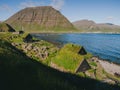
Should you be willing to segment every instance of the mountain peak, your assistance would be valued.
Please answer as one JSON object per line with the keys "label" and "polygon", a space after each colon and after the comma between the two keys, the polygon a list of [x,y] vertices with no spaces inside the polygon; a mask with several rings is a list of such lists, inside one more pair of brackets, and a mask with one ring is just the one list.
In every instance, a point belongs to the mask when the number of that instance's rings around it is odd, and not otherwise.
{"label": "mountain peak", "polygon": [[35,32],[33,31],[48,30],[67,30],[74,29],[73,25],[69,22],[69,20],[58,11],[51,6],[40,6],[36,7],[28,7],[18,12],[11,17],[7,20],[6,19],[6,23],[10,24],[11,26],[17,30],[20,30],[22,26],[25,30],[29,31],[31,31]]}

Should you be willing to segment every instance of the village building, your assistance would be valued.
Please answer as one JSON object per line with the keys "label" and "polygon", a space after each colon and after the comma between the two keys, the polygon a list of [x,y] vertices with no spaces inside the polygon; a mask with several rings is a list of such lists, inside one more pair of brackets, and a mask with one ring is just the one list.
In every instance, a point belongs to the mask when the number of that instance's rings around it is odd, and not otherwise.
{"label": "village building", "polygon": [[82,55],[86,55],[87,53],[87,52],[84,48],[83,46],[82,46],[79,51],[78,54]]}
{"label": "village building", "polygon": [[[65,70],[75,72],[76,73],[83,72],[83,73],[90,69],[91,69],[91,67],[86,59],[86,57],[87,55],[89,59],[89,56],[84,48],[81,46],[76,45],[72,44],[67,44],[65,45],[61,48],[59,52],[60,52],[60,53],[56,55],[57,56],[53,59],[53,63],[57,64],[60,66],[58,67],[63,67],[64,68],[65,66]],[[54,62],[54,60],[57,61],[55,60],[59,60],[59,62]],[[68,66],[65,65],[68,64]],[[74,55],[76,56],[73,56]]]}
{"label": "village building", "polygon": [[28,42],[33,42],[33,38],[31,34],[29,34],[24,38],[24,42],[30,43]]}
{"label": "village building", "polygon": [[19,34],[24,34],[24,32],[25,31],[21,30],[20,29]]}
{"label": "village building", "polygon": [[9,24],[5,23],[0,23],[0,32],[15,32],[15,28],[14,30]]}
{"label": "village building", "polygon": [[80,72],[84,72],[92,68],[90,66],[86,59],[83,59],[80,63],[78,67],[75,72],[77,73]]}

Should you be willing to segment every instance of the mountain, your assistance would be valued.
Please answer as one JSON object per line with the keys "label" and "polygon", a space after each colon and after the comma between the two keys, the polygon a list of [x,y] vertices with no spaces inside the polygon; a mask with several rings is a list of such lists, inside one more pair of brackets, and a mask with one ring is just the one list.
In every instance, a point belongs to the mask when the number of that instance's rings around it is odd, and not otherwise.
{"label": "mountain", "polygon": [[73,21],[73,25],[78,29],[83,32],[120,32],[120,26],[112,24],[113,23],[95,23],[94,21],[90,20],[82,20],[74,22]]}
{"label": "mountain", "polygon": [[50,6],[40,6],[38,7],[29,7],[22,10],[18,12],[12,16],[8,19],[7,18],[6,23],[10,24],[11,26],[17,30],[21,30],[22,29],[26,31],[33,31],[31,32],[38,31],[57,31],[61,30],[59,31],[63,30],[61,31],[69,30],[73,30],[75,29],[72,24],[68,21],[69,20],[58,11]]}

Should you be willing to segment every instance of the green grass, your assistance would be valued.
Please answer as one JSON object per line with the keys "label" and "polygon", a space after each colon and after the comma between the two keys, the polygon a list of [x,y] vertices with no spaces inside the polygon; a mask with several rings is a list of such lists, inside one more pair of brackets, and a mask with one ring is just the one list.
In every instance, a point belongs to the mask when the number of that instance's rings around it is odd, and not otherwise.
{"label": "green grass", "polygon": [[[7,90],[9,87],[6,86],[12,85],[10,86],[10,89],[17,90],[38,90],[36,89],[49,90],[49,89],[56,90],[56,89],[58,90],[65,89],[74,90],[72,89],[76,90],[76,87],[63,79],[63,78],[56,74],[60,72],[58,72],[43,65],[39,63],[33,61],[28,58],[23,54],[19,52],[20,51],[11,46],[11,44],[5,41],[1,40],[0,41],[0,73],[1,71],[0,76],[5,81],[2,83],[7,82],[4,90]],[[3,75],[5,76],[2,76]]]}
{"label": "green grass", "polygon": [[76,74],[82,77],[85,77],[86,76],[83,72],[78,72],[80,73]]}
{"label": "green grass", "polygon": [[94,62],[90,62],[89,64],[95,67],[97,67],[97,64]]}
{"label": "green grass", "polygon": [[[16,48],[12,46],[10,42],[8,42],[9,40],[9,35],[5,34],[4,35],[0,35],[0,89],[3,90],[97,90],[106,90],[106,88],[104,89],[100,89],[105,87],[97,86],[100,82],[92,79],[86,78],[85,78],[68,73],[66,73],[60,72],[47,66],[40,63],[26,56],[26,55]],[[108,90],[117,90],[116,88],[120,89],[116,86],[108,85],[110,84],[100,83],[104,86],[108,86],[106,87],[110,89]]]}
{"label": "green grass", "polygon": [[[80,31],[78,30],[74,27],[72,26],[68,27],[64,27],[57,25],[59,26],[51,27],[47,27],[44,25],[39,25],[35,23],[29,24],[24,23],[23,22],[22,27],[24,27],[24,31],[29,33],[32,32],[30,33],[35,32],[40,32],[38,33],[43,32],[53,32],[51,33],[58,32],[72,32],[70,31],[75,32]],[[21,30],[21,27],[19,23],[18,22],[10,25],[14,28],[15,28],[16,32],[17,31]]]}
{"label": "green grass", "polygon": [[6,40],[6,41],[11,43],[12,42],[18,43],[21,42],[19,43],[23,42],[23,38],[25,38],[27,34],[28,33],[22,34],[24,35],[14,34],[8,32],[6,33],[0,33],[0,39],[2,40]]}
{"label": "green grass", "polygon": [[78,54],[78,52],[81,47],[77,45],[70,44],[66,44],[58,53],[52,60],[52,62],[56,64],[60,67],[62,67],[68,71],[75,72],[75,71],[80,64],[83,59],[87,57],[88,58],[90,58],[92,56],[88,54],[86,55],[82,55]]}
{"label": "green grass", "polygon": [[[15,47],[22,51],[28,56],[32,58],[37,61],[41,62],[47,65],[49,65],[50,59],[55,56],[58,50],[58,48],[52,44],[43,40],[39,40],[34,37],[33,37],[32,41],[33,40],[37,42],[33,42],[27,43],[23,42],[23,39],[29,34],[24,33],[26,34],[20,35],[16,35],[12,34],[14,35],[10,34],[12,35],[8,34],[10,35],[6,37],[10,37],[6,40],[9,41],[11,42],[9,43],[13,43],[18,44],[14,46],[17,46]],[[37,47],[39,49],[44,48],[42,47],[48,48],[46,50],[49,54],[47,58],[45,59],[47,60],[43,60],[39,58],[40,57],[35,55],[39,53],[38,51],[38,53],[34,52],[34,50],[33,49],[26,52],[25,48],[22,48],[26,45],[27,46],[28,45],[32,45],[32,48]],[[41,51],[41,53],[45,53],[43,52]]]}

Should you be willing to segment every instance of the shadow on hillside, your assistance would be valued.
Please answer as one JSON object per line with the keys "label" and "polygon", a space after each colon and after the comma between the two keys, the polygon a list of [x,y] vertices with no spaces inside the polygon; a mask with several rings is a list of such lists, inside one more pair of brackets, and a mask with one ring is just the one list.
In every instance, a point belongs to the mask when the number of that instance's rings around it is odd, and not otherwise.
{"label": "shadow on hillside", "polygon": [[[0,56],[0,90],[120,90],[120,87],[116,85],[112,85],[105,83],[103,83],[99,81],[87,78],[83,78],[79,76],[68,73],[65,73],[61,72],[49,67],[42,64],[36,61],[29,58],[30,57],[24,56],[26,55],[14,47],[9,44],[10,48],[15,50],[17,57],[19,57],[19,60],[14,60],[15,58],[14,56],[13,59],[9,59],[9,56],[6,56],[6,52],[5,54],[4,52],[5,56],[1,55]],[[13,54],[9,55],[12,57]],[[8,57],[7,60],[5,57]],[[24,59],[26,60],[21,60]],[[20,55],[22,56],[19,56]],[[8,62],[10,63],[7,63]]]}

